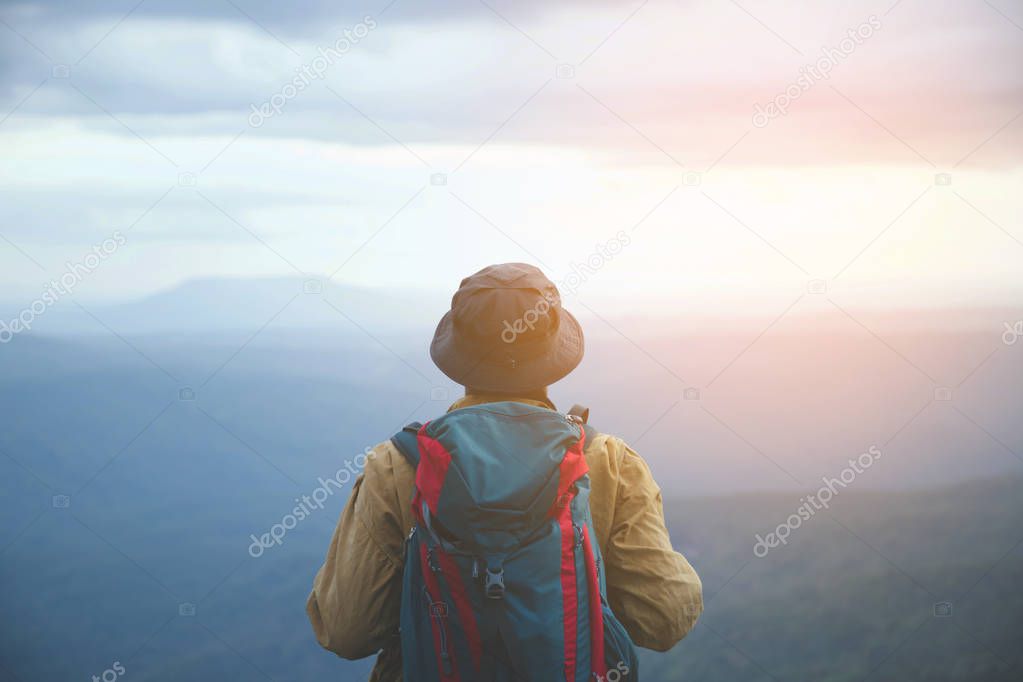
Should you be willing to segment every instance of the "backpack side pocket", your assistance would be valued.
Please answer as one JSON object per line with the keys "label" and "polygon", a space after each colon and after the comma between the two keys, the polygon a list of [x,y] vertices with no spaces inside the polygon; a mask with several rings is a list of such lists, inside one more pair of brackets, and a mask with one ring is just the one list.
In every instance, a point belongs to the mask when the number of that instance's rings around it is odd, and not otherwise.
{"label": "backpack side pocket", "polygon": [[633,642],[625,629],[607,604],[602,602],[602,612],[604,635],[605,658],[607,671],[606,682],[636,682],[639,678],[639,662]]}

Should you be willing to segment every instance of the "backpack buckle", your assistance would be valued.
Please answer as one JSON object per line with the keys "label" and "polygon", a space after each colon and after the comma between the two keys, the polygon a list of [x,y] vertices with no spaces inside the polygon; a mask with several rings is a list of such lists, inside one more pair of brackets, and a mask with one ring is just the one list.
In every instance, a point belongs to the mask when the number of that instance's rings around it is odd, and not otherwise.
{"label": "backpack buckle", "polygon": [[504,595],[505,589],[503,574],[504,574],[503,567],[499,567],[495,569],[488,567],[486,573],[484,587],[487,598],[492,599],[502,599]]}

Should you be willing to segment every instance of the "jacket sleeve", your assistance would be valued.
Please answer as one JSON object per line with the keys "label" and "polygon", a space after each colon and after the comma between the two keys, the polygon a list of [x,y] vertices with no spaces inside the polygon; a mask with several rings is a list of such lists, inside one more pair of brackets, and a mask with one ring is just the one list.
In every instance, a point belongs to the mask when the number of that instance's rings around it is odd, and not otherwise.
{"label": "jacket sleeve", "polygon": [[664,652],[683,638],[693,627],[703,608],[701,581],[690,563],[673,549],[664,519],[661,492],[654,480],[646,463],[636,452],[619,441],[621,454],[614,512],[605,554],[607,585],[610,606],[638,646]]}
{"label": "jacket sleeve", "polygon": [[394,480],[394,462],[399,456],[389,442],[376,447],[368,458],[364,473],[358,477],[331,541],[325,561],[317,574],[307,602],[307,613],[318,641],[325,648],[347,659],[359,659],[376,653],[397,635],[399,621],[403,543],[405,535]]}

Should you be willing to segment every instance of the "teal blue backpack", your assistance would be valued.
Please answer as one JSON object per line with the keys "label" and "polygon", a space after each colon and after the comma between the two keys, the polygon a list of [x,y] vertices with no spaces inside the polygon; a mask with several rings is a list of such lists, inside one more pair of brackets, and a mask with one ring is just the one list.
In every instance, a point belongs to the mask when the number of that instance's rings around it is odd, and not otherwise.
{"label": "teal blue backpack", "polygon": [[545,408],[514,402],[499,402],[458,409],[424,425],[411,424],[391,440],[417,470],[412,510],[416,522],[406,542],[400,622],[404,682],[475,682],[512,680],[578,682],[638,680],[638,662],[632,641],[607,604],[604,569],[594,533],[589,506],[590,483],[583,448],[595,434],[585,423],[585,411],[575,410],[567,416]]}

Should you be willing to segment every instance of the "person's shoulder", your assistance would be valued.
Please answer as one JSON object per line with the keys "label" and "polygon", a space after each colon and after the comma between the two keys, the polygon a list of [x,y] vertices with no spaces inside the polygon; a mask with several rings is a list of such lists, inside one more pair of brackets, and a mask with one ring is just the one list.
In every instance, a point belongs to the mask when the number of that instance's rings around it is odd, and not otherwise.
{"label": "person's shoulder", "polygon": [[591,466],[595,463],[603,463],[617,469],[626,455],[631,449],[623,439],[613,434],[607,433],[591,428],[584,450],[587,460],[591,462]]}
{"label": "person's shoulder", "polygon": [[624,439],[614,434],[601,431],[597,428],[590,425],[587,430],[587,441],[584,449],[588,453],[592,450],[595,452],[602,452],[619,457],[625,456],[626,454],[639,455],[627,443]]}
{"label": "person's shoulder", "polygon": [[647,464],[640,454],[622,438],[613,434],[594,431],[592,437],[587,443],[584,450],[587,461],[591,469],[595,467],[605,467],[616,475],[636,469],[648,471]]}
{"label": "person's shoulder", "polygon": [[358,483],[357,512],[365,523],[377,528],[381,518],[394,518],[402,520],[401,526],[404,526],[403,500],[411,500],[411,489],[414,483],[415,471],[389,438],[364,451],[365,461]]}
{"label": "person's shoulder", "polygon": [[411,469],[411,465],[401,453],[390,438],[389,438],[366,450],[366,462],[365,469],[366,473],[371,475],[392,477],[399,473],[405,473]]}
{"label": "person's shoulder", "polygon": [[390,438],[369,449],[364,474],[364,486],[368,486],[381,493],[394,494],[401,498],[408,496],[407,491],[413,486],[416,472],[415,468],[402,453]]}

